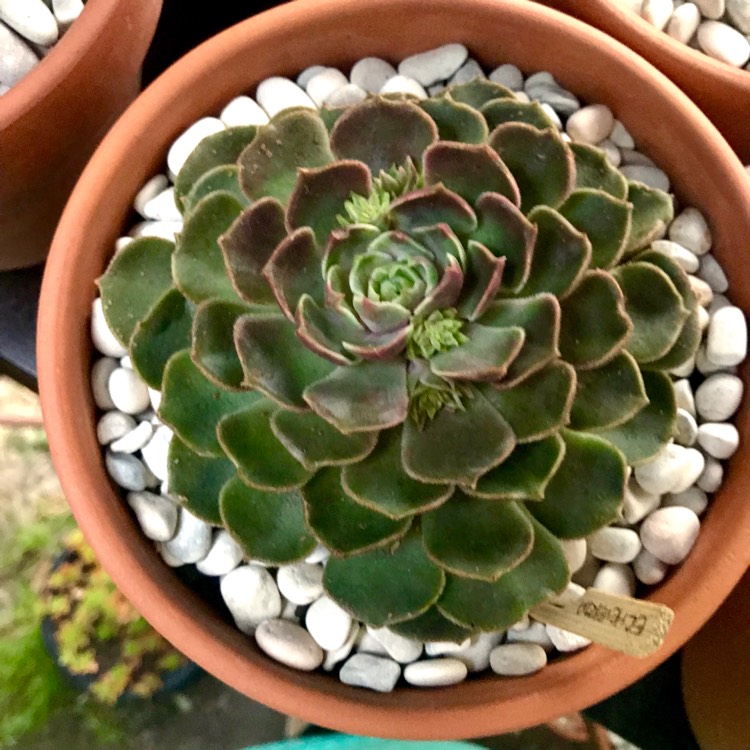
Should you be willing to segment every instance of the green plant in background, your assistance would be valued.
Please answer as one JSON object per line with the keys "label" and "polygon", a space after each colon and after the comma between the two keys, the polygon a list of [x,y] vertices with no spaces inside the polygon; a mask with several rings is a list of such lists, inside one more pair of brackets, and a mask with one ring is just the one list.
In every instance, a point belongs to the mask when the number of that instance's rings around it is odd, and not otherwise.
{"label": "green plant in background", "polygon": [[90,548],[85,544],[81,532],[77,529],[67,537],[66,546],[68,558],[55,568],[50,575],[43,596],[43,613],[54,621],[59,663],[74,675],[90,675],[94,677],[89,689],[94,698],[111,706],[126,692],[143,697],[149,697],[162,686],[161,675],[185,664],[186,660],[141,617],[119,591],[104,570],[100,568]]}
{"label": "green plant in background", "polygon": [[696,302],[685,274],[672,260],[648,248],[674,215],[670,196],[628,180],[595,148],[564,142],[539,105],[518,102],[510,91],[488,81],[473,81],[424,102],[378,96],[344,110],[285,110],[263,127],[230,128],[201,142],[176,179],[176,196],[186,221],[176,243],[154,238],[137,239],[116,255],[100,283],[105,315],[145,382],[163,392],[158,416],[176,432],[170,448],[169,487],[195,515],[227,528],[250,558],[281,564],[303,559],[319,540],[333,552],[323,579],[328,593],[358,619],[426,640],[461,639],[471,631],[503,629],[566,586],[570,574],[558,540],[585,536],[618,518],[628,466],[652,458],[672,435],[676,406],[668,371],[691,357],[699,341]]}

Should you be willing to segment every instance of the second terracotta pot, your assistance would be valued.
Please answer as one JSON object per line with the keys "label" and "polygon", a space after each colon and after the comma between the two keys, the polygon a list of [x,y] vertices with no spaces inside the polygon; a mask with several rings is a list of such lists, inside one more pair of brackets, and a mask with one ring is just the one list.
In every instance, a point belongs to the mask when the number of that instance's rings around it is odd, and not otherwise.
{"label": "second terracotta pot", "polygon": [[345,686],[328,674],[296,672],[263,656],[256,645],[178,580],[146,539],[107,477],[95,433],[96,416],[90,389],[89,315],[97,278],[104,269],[118,235],[126,231],[133,198],[147,179],[164,168],[165,152],[177,135],[197,118],[214,113],[235,94],[252,92],[259,81],[276,73],[293,76],[314,62],[349,69],[356,60],[373,54],[397,62],[407,55],[459,40],[488,69],[509,61],[528,73],[546,69],[585,100],[609,104],[647,153],[671,175],[680,202],[701,207],[712,227],[716,256],[729,274],[734,303],[750,309],[747,239],[750,234],[750,182],[731,149],[692,102],[661,74],[628,49],[578,21],[525,0],[297,0],[231,28],[182,59],[142,94],[103,142],[84,173],[66,209],[54,241],[42,293],[38,354],[41,392],[50,445],[63,487],[83,530],[109,574],[151,623],[194,661],[236,689],[280,711],[338,730],[368,735],[428,739],[485,736],[538,724],[598,701],[635,681],[675,651],[705,622],[741,576],[750,559],[750,475],[742,468],[750,459],[750,409],[746,401],[736,418],[743,445],[730,463],[725,484],[714,499],[698,541],[686,563],[649,595],[673,608],[677,617],[661,650],[642,661],[596,647],[557,660],[533,676],[507,680],[487,673],[452,687],[428,690],[401,687],[387,695]]}

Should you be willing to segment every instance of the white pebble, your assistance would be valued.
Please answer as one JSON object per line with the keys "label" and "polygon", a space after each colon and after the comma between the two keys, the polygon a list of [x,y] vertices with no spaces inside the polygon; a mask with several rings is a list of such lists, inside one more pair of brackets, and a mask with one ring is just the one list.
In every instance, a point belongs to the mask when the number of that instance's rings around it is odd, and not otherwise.
{"label": "white pebble", "polygon": [[694,275],[688,275],[688,280],[692,290],[696,297],[698,305],[704,307],[708,307],[712,301],[713,297],[713,292],[710,286],[703,280]]}
{"label": "white pebble", "polygon": [[719,20],[725,12],[726,8],[726,4],[725,0],[693,0],[699,9],[701,14],[706,18],[714,20]]}
{"label": "white pebble", "polygon": [[220,113],[219,118],[227,128],[241,126],[246,126],[253,125],[258,126],[268,123],[269,118],[265,111],[259,106],[255,100],[244,94],[233,99],[224,107]]}
{"label": "white pebble", "polygon": [[374,638],[366,629],[362,629],[357,639],[356,647],[359,652],[388,657],[389,655],[387,650],[380,641]]}
{"label": "white pebble", "polygon": [[348,80],[345,75],[335,68],[326,68],[312,77],[307,83],[305,88],[308,95],[319,108],[334,91],[348,84]]}
{"label": "white pebble", "polygon": [[633,149],[621,149],[622,164],[629,166],[644,166],[655,167],[657,166],[650,157],[640,151]]}
{"label": "white pebble", "polygon": [[698,426],[695,418],[684,409],[678,409],[676,416],[674,435],[675,442],[683,446],[690,447],[694,445],[697,439],[698,430]]}
{"label": "white pebble", "polygon": [[553,603],[560,606],[571,604],[579,600],[584,594],[586,590],[583,586],[571,581],[562,592],[554,596],[549,600]]}
{"label": "white pebble", "polygon": [[322,666],[325,671],[330,671],[339,663],[349,656],[356,641],[360,633],[361,628],[359,623],[353,621],[352,627],[345,643],[338,649],[326,651],[324,661]]}
{"label": "white pebble", "polygon": [[167,163],[169,171],[174,175],[178,174],[187,159],[196,147],[202,140],[210,135],[220,132],[225,129],[224,123],[216,117],[203,117],[195,122],[177,137],[167,152]]}
{"label": "white pebble", "polygon": [[108,385],[110,397],[116,408],[127,414],[136,414],[148,408],[150,404],[147,387],[135,372],[126,368],[118,367],[110,374]]}
{"label": "white pebble", "polygon": [[664,578],[668,570],[668,565],[656,557],[647,550],[643,549],[633,563],[633,568],[637,579],[641,582],[647,585],[655,585],[661,582]]}
{"label": "white pebble", "polygon": [[80,15],[84,7],[82,0],[52,0],[52,10],[61,32],[67,30]]}
{"label": "white pebble", "polygon": [[407,664],[417,660],[422,654],[423,648],[423,644],[419,641],[409,638],[394,632],[387,627],[375,628],[367,626],[368,633],[383,646],[390,657],[401,664]]}
{"label": "white pebble", "polygon": [[305,560],[306,563],[313,564],[325,562],[330,556],[330,551],[326,547],[319,543],[318,543],[315,548]]}
{"label": "white pebble", "polygon": [[728,420],[738,410],[743,394],[744,387],[742,380],[737,376],[726,373],[716,373],[707,378],[696,390],[695,395],[696,408],[699,415],[705,420],[715,422],[722,422]]}
{"label": "white pebble", "polygon": [[259,84],[256,93],[257,102],[269,116],[273,117],[280,112],[291,107],[302,107],[316,110],[315,104],[303,89],[290,79],[278,76],[274,76],[267,79]]}
{"label": "white pebble", "polygon": [[91,336],[94,345],[99,352],[109,357],[119,358],[125,356],[128,352],[127,348],[122,345],[116,338],[109,327],[104,316],[101,298],[97,297],[92,303],[91,324]]}
{"label": "white pebble", "polygon": [[664,29],[674,10],[673,0],[644,0],[641,11],[642,17],[648,22],[660,30]]}
{"label": "white pebble", "polygon": [[274,580],[268,571],[256,565],[243,565],[236,568],[221,578],[220,588],[222,596],[238,627],[243,633],[252,634],[262,622],[279,617],[282,606],[281,598]]}
{"label": "white pebble", "polygon": [[129,433],[135,428],[137,423],[131,415],[127,415],[116,410],[112,410],[105,413],[100,419],[97,425],[97,439],[101,445],[107,445]]}
{"label": "white pebble", "polygon": [[578,539],[560,540],[560,544],[567,561],[571,574],[576,573],[583,565],[586,558],[587,548],[587,542],[583,537]]}
{"label": "white pebble", "polygon": [[[701,333],[704,333],[707,329],[710,322],[710,315],[707,309],[701,306],[697,306],[697,313],[698,323]],[[697,352],[695,357],[697,359]]]}
{"label": "white pebble", "polygon": [[[678,378],[685,378],[691,376],[695,368],[695,356],[691,356],[681,364],[668,370],[670,374]],[[708,314],[705,309],[701,307],[697,307],[697,315],[699,319],[699,326],[700,324],[701,311],[705,315],[706,319],[706,326],[708,323]]]}
{"label": "white pebble", "polygon": [[745,34],[750,34],[750,2],[747,0],[726,0],[726,8],[728,19],[738,30]]}
{"label": "white pebble", "polygon": [[699,517],[705,511],[708,505],[708,498],[706,492],[697,486],[693,486],[680,493],[670,494],[666,495],[663,501],[663,507],[680,506],[687,507]]}
{"label": "white pebble", "polygon": [[143,209],[143,213],[146,219],[157,221],[182,221],[182,216],[175,202],[175,195],[173,186],[162,191],[145,203]]}
{"label": "white pebble", "polygon": [[574,141],[595,145],[606,139],[612,131],[614,124],[614,117],[608,106],[599,104],[595,104],[583,107],[569,117],[566,126],[566,131]]}
{"label": "white pebble", "polygon": [[708,307],[708,311],[710,315],[711,315],[720,309],[731,306],[732,304],[728,298],[724,294],[720,293],[715,293],[712,297],[711,301]]}
{"label": "white pebble", "polygon": [[630,565],[615,563],[606,563],[598,572],[592,584],[593,588],[616,595],[625,596],[633,596],[636,588],[634,573]]}
{"label": "white pebble", "polygon": [[621,121],[615,120],[612,130],[609,137],[612,142],[621,149],[633,149],[635,145],[634,140]]}
{"label": "white pebble", "polygon": [[206,576],[219,576],[226,575],[237,567],[244,557],[244,553],[238,544],[225,529],[220,529],[214,534],[210,549],[203,560],[199,561],[196,565],[197,570]]}
{"label": "white pebble", "polygon": [[655,458],[635,468],[635,476],[639,485],[648,492],[659,495],[669,492],[681,491],[694,482],[703,470],[703,458],[699,451],[674,444],[668,444],[658,452]]}
{"label": "white pebble", "polygon": [[735,67],[741,67],[747,63],[750,58],[750,42],[738,31],[727,24],[717,21],[709,20],[702,23],[698,28],[697,37],[700,48],[709,56]]}
{"label": "white pebble", "polygon": [[314,64],[307,67],[297,76],[296,81],[297,85],[303,89],[305,89],[309,80],[319,73],[326,70],[326,66],[318,64]]}
{"label": "white pebble", "polygon": [[311,671],[317,668],[322,664],[324,657],[323,651],[300,625],[282,619],[268,619],[258,624],[255,634],[255,638],[259,648],[272,658],[294,669],[305,671]]}
{"label": "white pebble", "polygon": [[573,577],[573,581],[585,587],[591,586],[597,574],[602,567],[602,563],[589,552],[588,552],[585,560],[580,570],[575,573]]}
{"label": "white pebble", "polygon": [[651,248],[666,255],[676,262],[682,269],[688,273],[694,273],[698,271],[700,264],[698,257],[692,252],[677,243],[670,240],[658,240],[651,243]]}
{"label": "white pebble", "polygon": [[490,80],[504,86],[513,91],[518,91],[522,89],[524,84],[524,78],[522,73],[519,68],[511,64],[503,64],[492,71],[489,76]]}
{"label": "white pebble", "polygon": [[[557,112],[548,104],[544,103],[540,105],[542,109],[558,130],[562,130],[562,122]],[[618,153],[619,156],[619,150]]]}
{"label": "white pebble", "polygon": [[626,485],[622,510],[622,517],[626,524],[636,524],[649,513],[659,507],[661,496],[660,494],[646,491],[640,486],[634,477],[631,477]]}
{"label": "white pebble", "polygon": [[681,562],[691,550],[700,530],[700,522],[697,515],[691,510],[682,506],[672,506],[659,508],[647,517],[640,528],[641,539],[645,548],[656,557],[666,563],[672,565]]}
{"label": "white pebble", "polygon": [[700,373],[706,376],[719,372],[723,372],[729,374],[733,374],[737,371],[737,366],[725,366],[719,365],[709,360],[706,351],[706,345],[704,341],[699,347],[697,351],[695,360],[696,368]]}
{"label": "white pebble", "polygon": [[387,80],[398,74],[397,71],[391,64],[386,61],[376,57],[368,57],[360,60],[352,67],[350,74],[350,79],[351,83],[358,86],[368,92],[374,94],[379,93]]}
{"label": "white pebble", "polygon": [[129,233],[133,238],[142,237],[156,237],[174,242],[177,234],[182,231],[183,221],[160,221],[146,220],[135,225],[130,229]]}
{"label": "white pebble", "polygon": [[167,188],[169,184],[168,178],[163,174],[158,174],[148,180],[138,192],[133,202],[133,206],[138,213],[145,218],[144,210],[147,203]]}
{"label": "white pebble", "polygon": [[541,646],[530,643],[514,643],[501,645],[494,648],[490,655],[490,666],[495,673],[504,676],[522,676],[532,674],[543,668],[547,662],[547,654]]}
{"label": "white pebble", "polygon": [[482,79],[486,78],[484,72],[475,59],[469,58],[453,75],[448,82],[448,85],[463,84],[479,78]]}
{"label": "white pebble", "polygon": [[354,84],[347,84],[331,92],[324,102],[325,106],[336,109],[339,108],[347,107],[365,100],[368,94],[365,90]]}
{"label": "white pebble", "polygon": [[707,453],[717,459],[721,460],[725,460],[731,457],[737,450],[739,443],[739,434],[736,427],[730,423],[722,422],[707,422],[700,425],[698,431],[698,442]]}
{"label": "white pebble", "polygon": [[305,624],[310,634],[321,647],[326,650],[334,650],[340,648],[345,642],[350,631],[352,620],[351,616],[329,597],[324,595],[314,602],[307,611],[305,619]]}
{"label": "white pebble", "polygon": [[400,75],[396,75],[386,81],[380,91],[381,94],[397,94],[399,93],[412,95],[421,100],[428,97],[427,93],[420,83],[413,78]]}
{"label": "white pebble", "polygon": [[599,559],[609,562],[620,563],[628,563],[635,559],[641,548],[641,543],[637,533],[633,530],[615,527],[604,527],[588,537],[589,546],[593,555]]}
{"label": "white pebble", "polygon": [[169,566],[174,568],[183,566],[185,564],[178,558],[171,554],[165,547],[165,543],[157,542],[156,547],[165,563]]}
{"label": "white pebble", "polygon": [[155,493],[142,491],[127,493],[127,502],[133,510],[145,535],[154,541],[166,542],[173,538],[177,529],[179,514],[179,509],[171,500]]}
{"label": "white pebble", "polygon": [[693,391],[688,379],[681,379],[673,383],[673,386],[677,407],[685,410],[693,416],[696,416],[696,410]]}
{"label": "white pebble", "polygon": [[156,477],[162,481],[167,480],[168,470],[168,455],[169,447],[173,434],[171,429],[162,425],[156,429],[152,438],[142,449],[143,460]]}
{"label": "white pebble", "polygon": [[42,0],[0,0],[0,19],[28,41],[41,46],[50,46],[58,40],[58,25],[52,12]]}
{"label": "white pebble", "polygon": [[711,249],[712,243],[711,232],[703,215],[697,208],[688,207],[677,216],[670,225],[668,232],[669,239],[681,245],[697,255],[703,255]]}
{"label": "white pebble", "polygon": [[490,664],[490,655],[492,650],[502,641],[503,633],[481,633],[471,638],[469,645],[453,653],[452,657],[462,661],[466,666],[469,672],[474,673],[486,670]]}
{"label": "white pebble", "polygon": [[529,627],[523,630],[508,630],[507,635],[507,643],[524,643],[536,645],[548,652],[553,650],[554,646],[546,630],[544,624],[535,621],[531,623]]}
{"label": "white pebble", "polygon": [[420,687],[433,687],[453,685],[463,681],[468,673],[467,666],[457,658],[446,657],[414,662],[404,668],[403,674],[404,678],[409,684]]}
{"label": "white pebble", "polygon": [[131,454],[127,454],[113,453],[108,451],[105,456],[105,465],[108,473],[114,482],[124,489],[138,492],[145,490],[148,485],[148,478],[146,468],[140,460]]}
{"label": "white pebble", "polygon": [[710,287],[714,293],[723,293],[727,291],[729,286],[727,278],[721,266],[712,254],[705,254],[701,259],[698,277],[704,280]]}
{"label": "white pebble", "polygon": [[667,192],[669,192],[671,186],[669,178],[664,171],[656,167],[645,165],[628,165],[620,168],[622,173],[628,180],[640,182],[650,187]]}
{"label": "white pebble", "polygon": [[148,422],[142,420],[134,429],[111,443],[110,447],[112,451],[122,453],[134,453],[142,448],[151,439],[153,432],[153,426]]}
{"label": "white pebble", "polygon": [[610,164],[615,167],[619,167],[622,161],[619,149],[611,140],[607,139],[599,144],[599,148],[603,151]]}
{"label": "white pebble", "polygon": [[292,602],[298,605],[306,605],[312,603],[323,594],[323,566],[304,563],[295,563],[287,565],[280,566],[277,575],[277,584],[282,595]]}
{"label": "white pebble", "polygon": [[745,358],[747,354],[747,328],[744,313],[739,307],[729,306],[717,310],[711,317],[708,329],[706,348],[706,355],[708,359],[718,365],[731,366],[740,364]]}
{"label": "white pebble", "polygon": [[173,538],[164,545],[165,549],[172,555],[185,563],[195,563],[205,558],[211,546],[212,536],[210,525],[190,512],[185,508],[181,508],[179,516],[177,531]]}
{"label": "white pebble", "polygon": [[563,653],[576,651],[591,645],[591,640],[579,635],[548,624],[546,627],[549,636],[557,650]]}
{"label": "white pebble", "polygon": [[425,653],[429,656],[439,656],[453,653],[462,649],[470,645],[470,638],[466,638],[465,640],[459,643],[448,641],[433,641],[425,643]]}
{"label": "white pebble", "polygon": [[718,460],[710,456],[707,456],[704,470],[696,482],[696,485],[702,490],[708,493],[712,493],[718,490],[722,483],[723,479],[723,466]]}
{"label": "white pebble", "polygon": [[695,3],[687,2],[675,9],[666,27],[667,34],[681,43],[686,44],[692,39],[697,30],[701,20],[701,15]]}
{"label": "white pebble", "polygon": [[152,409],[156,412],[159,408],[161,401],[162,397],[161,392],[155,389],[148,387],[149,396]]}
{"label": "white pebble", "polygon": [[363,653],[357,653],[349,658],[343,666],[339,674],[339,678],[344,684],[372,689],[378,692],[387,693],[393,690],[401,674],[401,668],[397,663],[390,659]]}
{"label": "white pebble", "polygon": [[468,57],[468,50],[463,44],[451,43],[426,52],[419,53],[406,58],[398,65],[398,74],[414,79],[424,86],[428,86],[440,81],[447,80],[461,67]]}

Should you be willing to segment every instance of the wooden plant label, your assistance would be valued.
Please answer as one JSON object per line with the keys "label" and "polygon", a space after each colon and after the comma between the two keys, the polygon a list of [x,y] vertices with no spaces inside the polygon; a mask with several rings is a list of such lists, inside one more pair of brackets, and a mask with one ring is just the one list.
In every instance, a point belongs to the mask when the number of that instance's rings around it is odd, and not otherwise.
{"label": "wooden plant label", "polygon": [[534,619],[584,637],[600,645],[640,658],[647,657],[657,650],[663,641],[674,618],[674,612],[666,606],[628,597],[620,596],[589,588],[579,599],[559,604],[546,602],[532,609],[530,613]]}

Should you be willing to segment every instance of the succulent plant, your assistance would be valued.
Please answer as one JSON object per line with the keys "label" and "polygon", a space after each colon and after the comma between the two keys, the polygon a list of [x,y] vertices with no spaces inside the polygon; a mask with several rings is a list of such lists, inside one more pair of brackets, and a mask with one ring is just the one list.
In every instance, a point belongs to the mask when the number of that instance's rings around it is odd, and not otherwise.
{"label": "succulent plant", "polygon": [[676,407],[668,371],[691,357],[699,341],[696,301],[683,270],[649,247],[673,217],[671,196],[625,178],[595,147],[566,143],[538,104],[520,102],[504,87],[479,79],[422,102],[377,96],[343,110],[286,109],[263,127],[232,128],[203,140],[176,178],[175,193],[186,222],[176,241],[138,238],[117,254],[100,282],[105,316],[147,384],[162,391],[159,417],[175,431],[169,454],[169,488],[193,513],[228,530],[250,558],[280,565],[306,558],[319,541],[332,552],[323,578],[328,594],[363,622],[426,640],[463,639],[469,632],[503,629],[566,586],[570,574],[559,540],[585,536],[618,518],[629,467],[651,459],[672,436]]}

